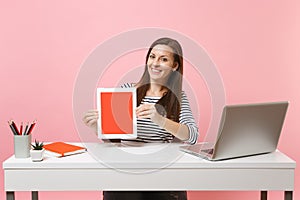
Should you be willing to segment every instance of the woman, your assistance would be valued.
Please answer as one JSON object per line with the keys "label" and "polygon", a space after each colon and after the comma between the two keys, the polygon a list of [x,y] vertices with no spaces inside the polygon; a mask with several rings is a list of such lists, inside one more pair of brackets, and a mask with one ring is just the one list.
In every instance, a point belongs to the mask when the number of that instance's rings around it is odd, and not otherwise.
{"label": "woman", "polygon": [[[146,56],[146,63],[144,72],[140,80],[137,84],[126,84],[122,87],[137,87],[137,107],[136,111],[137,121],[137,130],[138,136],[136,140],[143,142],[172,142],[176,140],[192,144],[196,143],[198,136],[198,129],[192,114],[187,97],[182,90],[183,60],[182,49],[180,45],[177,41],[170,38],[160,38],[151,45]],[[166,199],[187,199],[186,192],[104,192],[104,199]],[[86,113],[83,120],[86,125],[97,130],[98,111],[92,110]]]}

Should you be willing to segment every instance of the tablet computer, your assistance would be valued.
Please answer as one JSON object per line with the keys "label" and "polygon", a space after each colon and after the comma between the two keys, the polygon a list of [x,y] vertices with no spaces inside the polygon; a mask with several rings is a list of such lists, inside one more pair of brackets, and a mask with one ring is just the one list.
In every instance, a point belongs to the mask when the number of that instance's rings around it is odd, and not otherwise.
{"label": "tablet computer", "polygon": [[98,138],[103,139],[133,139],[137,137],[137,122],[135,110],[136,108],[136,88],[97,88],[97,109],[99,114],[98,123]]}

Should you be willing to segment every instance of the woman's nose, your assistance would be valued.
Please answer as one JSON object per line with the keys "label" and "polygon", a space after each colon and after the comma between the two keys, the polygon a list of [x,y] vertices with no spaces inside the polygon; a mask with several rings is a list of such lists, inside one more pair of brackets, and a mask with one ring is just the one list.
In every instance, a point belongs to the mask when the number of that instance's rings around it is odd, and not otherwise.
{"label": "woman's nose", "polygon": [[155,66],[160,64],[159,59],[153,59],[153,63],[151,64],[155,65]]}

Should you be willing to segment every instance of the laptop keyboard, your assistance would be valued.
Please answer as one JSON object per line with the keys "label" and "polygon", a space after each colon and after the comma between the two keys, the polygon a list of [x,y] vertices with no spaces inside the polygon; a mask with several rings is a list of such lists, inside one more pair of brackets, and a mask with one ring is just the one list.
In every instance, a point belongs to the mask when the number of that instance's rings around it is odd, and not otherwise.
{"label": "laptop keyboard", "polygon": [[214,149],[201,149],[201,152],[203,152],[207,154],[213,154]]}

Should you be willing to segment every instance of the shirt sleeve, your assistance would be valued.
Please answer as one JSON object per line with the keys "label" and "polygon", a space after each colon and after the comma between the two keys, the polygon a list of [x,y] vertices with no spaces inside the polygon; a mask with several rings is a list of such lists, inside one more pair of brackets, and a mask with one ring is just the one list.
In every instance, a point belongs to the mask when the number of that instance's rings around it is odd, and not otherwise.
{"label": "shirt sleeve", "polygon": [[196,125],[195,120],[192,113],[188,99],[185,93],[183,91],[182,93],[182,98],[181,109],[179,119],[179,123],[183,124],[187,126],[189,131],[189,139],[188,139],[185,141],[183,141],[190,144],[194,144],[197,142],[199,134],[198,130],[198,126]]}
{"label": "shirt sleeve", "polygon": [[134,83],[126,83],[122,85],[121,84],[121,88],[129,88],[134,87]]}

